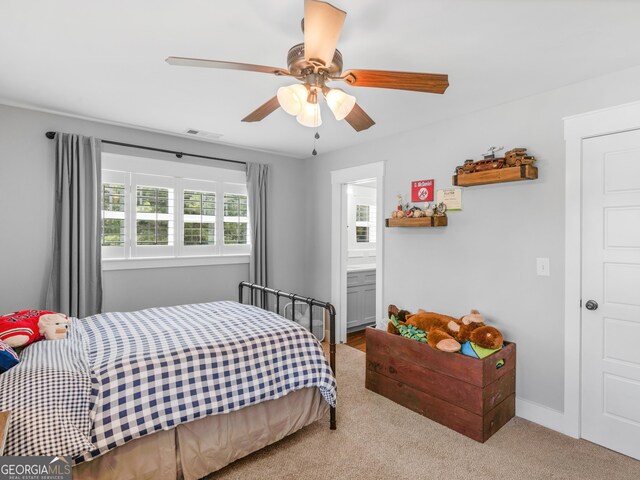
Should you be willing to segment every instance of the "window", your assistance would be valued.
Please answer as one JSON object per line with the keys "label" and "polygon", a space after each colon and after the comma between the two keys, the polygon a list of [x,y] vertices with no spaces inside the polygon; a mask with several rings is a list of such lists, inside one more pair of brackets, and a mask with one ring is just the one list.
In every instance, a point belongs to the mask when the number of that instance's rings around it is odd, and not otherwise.
{"label": "window", "polygon": [[125,238],[125,188],[124,184],[118,183],[104,183],[102,190],[102,245],[120,247],[124,246]]}
{"label": "window", "polygon": [[369,243],[369,227],[361,226],[356,226],[356,242],[361,243]]}
{"label": "window", "polygon": [[368,205],[356,205],[356,221],[363,222],[368,222],[369,220],[370,210],[370,206]]}
{"label": "window", "polygon": [[358,204],[356,207],[356,243],[375,243],[376,236],[376,225],[375,221],[376,217],[376,210],[375,206]]}
{"label": "window", "polygon": [[236,194],[224,194],[224,243],[227,245],[240,245],[247,244],[247,214],[247,196]]}
{"label": "window", "polygon": [[166,188],[147,186],[137,186],[136,191],[136,245],[173,245],[173,190]]}
{"label": "window", "polygon": [[[200,259],[205,263],[221,263],[216,258],[241,255],[246,256],[250,251],[247,197],[244,172],[196,165],[111,154],[103,154],[102,219],[102,250],[104,259],[124,261],[137,265],[134,260],[146,259],[145,266],[162,266],[160,260],[178,265],[197,265]],[[189,179],[175,174],[192,175]],[[118,268],[135,268],[130,265]]]}
{"label": "window", "polygon": [[185,246],[208,245],[215,245],[215,225],[216,219],[215,214],[216,206],[215,193],[190,190],[184,190],[183,203],[184,233],[183,240]]}

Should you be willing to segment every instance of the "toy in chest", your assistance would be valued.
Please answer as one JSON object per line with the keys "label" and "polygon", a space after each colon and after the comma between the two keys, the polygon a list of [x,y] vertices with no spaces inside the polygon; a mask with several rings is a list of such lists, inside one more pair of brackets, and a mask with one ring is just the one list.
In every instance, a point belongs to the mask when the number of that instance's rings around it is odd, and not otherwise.
{"label": "toy in chest", "polygon": [[477,310],[472,310],[470,314],[458,319],[446,315],[420,310],[415,314],[399,309],[394,305],[390,305],[388,310],[389,320],[387,332],[426,343],[433,348],[441,351],[453,353],[457,352],[477,358],[484,358],[498,351],[503,347],[504,341],[501,332],[494,327],[485,325],[484,319]]}
{"label": "toy in chest", "polygon": [[423,331],[412,325],[400,324],[395,316],[391,316],[391,320],[390,321],[400,334],[404,337],[423,342],[427,343],[427,334]]}

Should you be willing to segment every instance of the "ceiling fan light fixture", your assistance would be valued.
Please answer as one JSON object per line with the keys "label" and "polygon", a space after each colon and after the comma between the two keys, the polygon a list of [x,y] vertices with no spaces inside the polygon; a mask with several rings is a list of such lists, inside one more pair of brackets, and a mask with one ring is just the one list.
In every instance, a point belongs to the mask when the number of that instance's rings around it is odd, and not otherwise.
{"label": "ceiling fan light fixture", "polygon": [[288,86],[279,88],[277,92],[277,98],[280,105],[287,114],[294,115],[298,115],[302,112],[304,104],[306,103],[307,94],[307,90],[305,86],[301,84],[295,84]]}
{"label": "ceiling fan light fixture", "polygon": [[297,121],[302,125],[308,127],[319,127],[322,123],[320,109],[318,102],[314,104],[305,102],[302,107],[302,111],[296,116]]}
{"label": "ceiling fan light fixture", "polygon": [[325,96],[327,104],[337,120],[339,121],[345,118],[353,109],[356,103],[356,98],[339,89],[331,89]]}

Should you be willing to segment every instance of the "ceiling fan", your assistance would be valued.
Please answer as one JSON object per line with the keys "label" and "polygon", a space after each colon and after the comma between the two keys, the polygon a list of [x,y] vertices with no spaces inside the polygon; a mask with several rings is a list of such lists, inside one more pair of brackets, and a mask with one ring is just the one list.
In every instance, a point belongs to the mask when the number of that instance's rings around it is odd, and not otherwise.
{"label": "ceiling fan", "polygon": [[321,123],[318,97],[323,95],[330,109],[338,121],[344,119],[358,132],[369,128],[376,123],[356,102],[356,98],[337,88],[328,88],[327,83],[334,81],[342,81],[351,86],[384,88],[443,94],[448,86],[448,76],[444,74],[416,73],[376,70],[360,70],[354,69],[343,72],[343,57],[336,47],[347,13],[330,4],[319,0],[305,0],[302,24],[304,43],[295,45],[289,50],[287,58],[288,69],[241,63],[180,57],[167,57],[166,62],[172,65],[226,69],[249,71],[292,77],[303,82],[279,88],[276,95],[244,118],[243,123],[260,121],[280,107],[288,113],[295,116],[300,124],[310,127],[318,127]]}

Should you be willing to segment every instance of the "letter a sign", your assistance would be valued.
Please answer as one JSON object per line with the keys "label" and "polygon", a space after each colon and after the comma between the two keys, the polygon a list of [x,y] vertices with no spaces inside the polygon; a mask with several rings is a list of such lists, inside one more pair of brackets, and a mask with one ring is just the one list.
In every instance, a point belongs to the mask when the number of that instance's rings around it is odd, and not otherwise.
{"label": "letter a sign", "polygon": [[411,196],[412,200],[411,201],[415,203],[418,202],[430,202],[434,200],[434,179],[427,180],[413,181],[411,189],[412,194]]}

